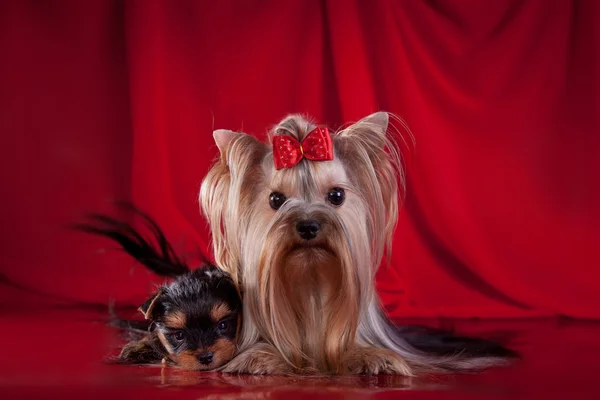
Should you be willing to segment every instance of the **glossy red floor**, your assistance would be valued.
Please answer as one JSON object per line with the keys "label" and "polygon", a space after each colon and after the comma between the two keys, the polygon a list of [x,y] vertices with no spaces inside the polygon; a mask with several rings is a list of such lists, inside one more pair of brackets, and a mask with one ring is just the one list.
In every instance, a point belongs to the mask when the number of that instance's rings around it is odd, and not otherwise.
{"label": "glossy red floor", "polygon": [[68,309],[42,309],[25,311],[7,307],[0,313],[0,340],[3,356],[0,365],[0,398],[92,398],[104,399],[137,398],[210,399],[292,399],[363,398],[385,399],[474,398],[485,397],[498,398],[565,399],[600,398],[600,324],[559,320],[548,320],[509,322],[455,322],[456,330],[481,334],[487,332],[510,332],[516,348],[522,352],[524,358],[511,367],[493,370],[482,374],[465,376],[435,376],[412,379],[388,376],[335,378],[327,379],[237,376],[228,376],[215,373],[187,373],[168,368],[109,365],[103,361],[105,356],[112,353],[120,342],[119,333],[100,322],[105,312]]}

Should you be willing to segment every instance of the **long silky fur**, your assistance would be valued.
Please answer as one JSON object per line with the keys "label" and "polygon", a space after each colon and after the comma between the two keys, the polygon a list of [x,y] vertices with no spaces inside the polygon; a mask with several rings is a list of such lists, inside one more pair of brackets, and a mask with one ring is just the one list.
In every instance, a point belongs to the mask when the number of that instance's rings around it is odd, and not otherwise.
{"label": "long silky fur", "polygon": [[[246,134],[220,130],[215,132],[215,139],[220,151],[220,157],[203,181],[199,197],[203,212],[209,221],[217,265],[231,274],[244,291],[244,323],[240,341],[241,354],[224,370],[231,372],[266,373],[388,373],[411,375],[423,371],[472,371],[503,363],[515,354],[499,345],[481,340],[450,340],[448,333],[422,331],[417,335],[412,331],[395,327],[385,316],[375,289],[375,274],[385,254],[389,263],[393,234],[398,216],[399,194],[404,194],[404,172],[397,143],[393,135],[395,124],[388,129],[389,113],[376,113],[333,134],[335,160],[325,163],[302,161],[294,168],[274,171],[272,147]],[[333,296],[327,293],[335,283],[321,280],[301,305],[294,298],[294,290],[285,289],[286,270],[282,264],[286,256],[286,246],[293,246],[289,230],[293,219],[314,212],[322,212],[323,217],[335,231],[327,245],[333,246],[337,257],[334,275],[341,277],[340,293]],[[347,201],[338,211],[329,211],[318,205],[318,187],[328,183],[333,174],[346,183]],[[282,120],[268,135],[285,134],[301,140],[316,126],[301,115],[291,115]],[[302,200],[291,199],[275,213],[268,208],[268,193],[281,185],[293,189]],[[392,115],[393,121],[406,128],[402,120]],[[301,326],[313,326],[314,332],[303,331]],[[264,361],[257,366],[252,353]],[[288,369],[282,368],[278,355]]]}

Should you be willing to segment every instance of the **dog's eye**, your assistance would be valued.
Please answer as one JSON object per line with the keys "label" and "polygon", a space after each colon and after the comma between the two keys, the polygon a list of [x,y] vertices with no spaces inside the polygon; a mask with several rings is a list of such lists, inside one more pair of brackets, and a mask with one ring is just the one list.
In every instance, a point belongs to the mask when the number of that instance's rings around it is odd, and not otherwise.
{"label": "dog's eye", "polygon": [[272,192],[270,195],[269,199],[270,205],[272,209],[277,210],[284,204],[287,199],[284,194],[283,194],[279,192]]}
{"label": "dog's eye", "polygon": [[178,331],[173,334],[173,338],[178,341],[182,341],[184,338],[184,333],[182,331]]}
{"label": "dog's eye", "polygon": [[338,206],[339,206],[344,202],[345,198],[345,193],[344,189],[335,187],[335,188],[330,189],[327,196],[327,201],[333,205]]}
{"label": "dog's eye", "polygon": [[221,321],[218,325],[218,329],[222,331],[226,330],[229,326],[229,322],[227,321]]}

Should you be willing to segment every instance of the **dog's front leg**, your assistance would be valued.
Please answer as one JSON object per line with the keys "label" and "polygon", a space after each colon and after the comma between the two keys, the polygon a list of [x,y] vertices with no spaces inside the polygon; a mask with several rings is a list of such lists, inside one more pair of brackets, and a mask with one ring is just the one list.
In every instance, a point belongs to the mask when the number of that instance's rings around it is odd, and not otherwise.
{"label": "dog's front leg", "polygon": [[283,359],[272,345],[263,342],[254,344],[253,346],[242,352],[229,362],[221,371],[229,373],[264,375],[289,375],[293,373],[292,369]]}
{"label": "dog's front leg", "polygon": [[378,374],[395,375],[412,376],[413,374],[409,365],[404,359],[394,352],[390,350],[369,346],[357,346],[348,352],[344,360],[344,368],[347,373],[354,374],[361,374],[374,375]]}

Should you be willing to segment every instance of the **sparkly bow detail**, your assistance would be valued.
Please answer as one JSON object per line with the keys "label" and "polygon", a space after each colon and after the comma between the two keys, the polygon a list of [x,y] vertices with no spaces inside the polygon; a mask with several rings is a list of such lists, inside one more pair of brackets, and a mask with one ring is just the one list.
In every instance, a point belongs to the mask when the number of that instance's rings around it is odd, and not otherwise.
{"label": "sparkly bow detail", "polygon": [[294,138],[286,135],[278,135],[273,137],[273,147],[274,163],[277,170],[284,168],[290,168],[298,164],[304,157],[313,161],[326,161],[333,160],[333,149],[331,137],[327,128],[322,128],[318,127],[313,130],[306,136],[301,143]]}

